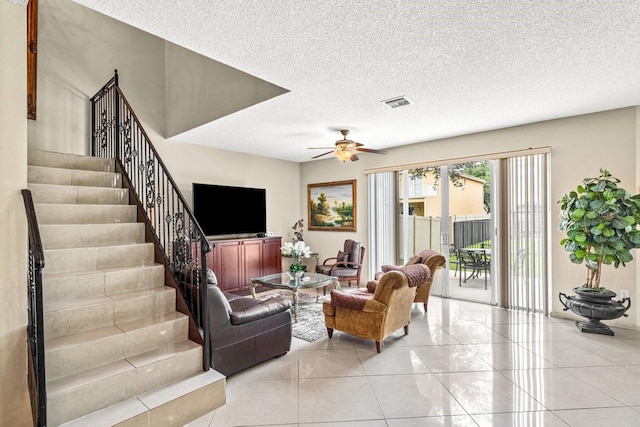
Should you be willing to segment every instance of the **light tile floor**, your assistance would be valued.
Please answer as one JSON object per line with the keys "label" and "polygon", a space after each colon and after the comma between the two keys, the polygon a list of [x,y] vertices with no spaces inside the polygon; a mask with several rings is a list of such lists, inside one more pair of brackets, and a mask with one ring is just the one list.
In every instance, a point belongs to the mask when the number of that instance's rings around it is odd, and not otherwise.
{"label": "light tile floor", "polygon": [[324,338],[312,343],[294,339],[290,353],[227,378],[227,404],[189,424],[190,427],[263,426],[304,426],[403,427],[426,426],[617,426],[640,426],[640,332],[615,327],[616,337],[580,333],[572,321],[541,317],[503,310],[483,304],[431,297],[428,315],[422,311],[421,304],[414,304],[409,336],[404,336],[402,329],[384,341],[381,354],[375,353],[375,343],[337,332],[331,340]]}

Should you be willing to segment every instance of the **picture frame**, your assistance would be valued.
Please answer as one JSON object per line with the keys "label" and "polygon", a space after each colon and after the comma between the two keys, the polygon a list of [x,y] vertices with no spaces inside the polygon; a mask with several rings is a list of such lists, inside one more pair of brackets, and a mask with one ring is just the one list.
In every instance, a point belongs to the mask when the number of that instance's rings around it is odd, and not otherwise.
{"label": "picture frame", "polygon": [[308,230],[331,231],[356,231],[357,207],[357,199],[356,180],[348,180],[323,183],[308,184],[307,189],[308,223]]}

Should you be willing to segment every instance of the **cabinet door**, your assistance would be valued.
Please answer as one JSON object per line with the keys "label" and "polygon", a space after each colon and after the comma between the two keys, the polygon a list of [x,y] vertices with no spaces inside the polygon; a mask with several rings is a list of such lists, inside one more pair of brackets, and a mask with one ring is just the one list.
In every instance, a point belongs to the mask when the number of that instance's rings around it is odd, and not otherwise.
{"label": "cabinet door", "polygon": [[257,278],[263,276],[262,271],[262,265],[263,245],[261,240],[248,240],[243,242],[242,247],[243,257],[243,281],[242,285],[244,289],[249,289],[252,278]]}
{"label": "cabinet door", "polygon": [[242,275],[243,263],[241,250],[242,246],[240,242],[224,242],[213,244],[213,270],[218,280],[218,285],[221,290],[229,292],[234,292],[242,290]]}
{"label": "cabinet door", "polygon": [[282,272],[281,240],[281,237],[269,238],[264,240],[263,251],[263,275],[267,275]]}

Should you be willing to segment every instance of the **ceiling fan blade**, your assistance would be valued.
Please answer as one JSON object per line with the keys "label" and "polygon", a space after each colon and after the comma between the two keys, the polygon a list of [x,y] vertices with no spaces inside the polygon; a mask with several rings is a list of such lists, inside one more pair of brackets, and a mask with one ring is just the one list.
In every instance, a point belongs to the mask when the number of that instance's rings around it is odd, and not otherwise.
{"label": "ceiling fan blade", "polygon": [[317,155],[311,158],[314,159],[330,154],[334,152],[334,150],[330,151],[329,151],[319,155]]}
{"label": "ceiling fan blade", "polygon": [[359,160],[359,159],[355,153],[350,157],[351,162],[352,161],[356,161]]}
{"label": "ceiling fan blade", "polygon": [[370,149],[361,147],[357,147],[355,150],[360,152],[364,152],[380,154],[387,154],[387,152],[386,150],[382,150]]}
{"label": "ceiling fan blade", "polygon": [[323,149],[327,150],[334,149],[334,147],[307,147],[307,149]]}

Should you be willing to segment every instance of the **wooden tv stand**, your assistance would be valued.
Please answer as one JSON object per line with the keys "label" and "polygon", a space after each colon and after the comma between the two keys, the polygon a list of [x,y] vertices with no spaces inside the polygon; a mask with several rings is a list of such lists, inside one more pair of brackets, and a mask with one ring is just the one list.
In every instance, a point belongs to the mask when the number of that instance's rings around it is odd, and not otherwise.
{"label": "wooden tv stand", "polygon": [[264,238],[249,238],[222,240],[210,240],[212,251],[207,254],[207,265],[216,275],[220,289],[224,291],[248,296],[250,289],[251,279],[275,273],[282,272],[281,243],[281,237],[266,237]]}

